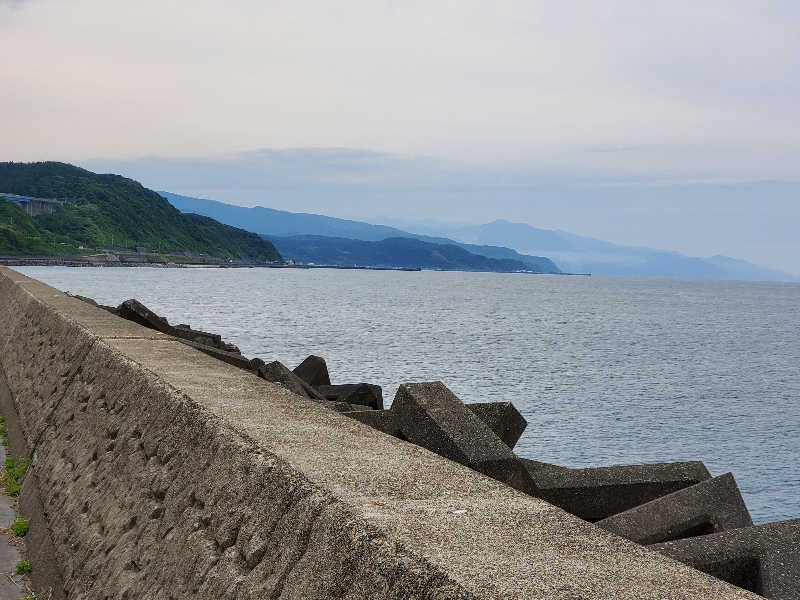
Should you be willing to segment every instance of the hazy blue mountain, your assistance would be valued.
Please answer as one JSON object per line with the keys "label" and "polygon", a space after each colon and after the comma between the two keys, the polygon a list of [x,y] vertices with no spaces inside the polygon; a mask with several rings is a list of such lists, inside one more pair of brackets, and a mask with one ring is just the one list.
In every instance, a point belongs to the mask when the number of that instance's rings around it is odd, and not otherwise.
{"label": "hazy blue mountain", "polygon": [[742,260],[720,255],[716,255],[705,260],[730,273],[737,273],[737,279],[758,281],[756,280],[769,281],[798,281],[798,278],[779,270],[764,267]]}
{"label": "hazy blue mountain", "polygon": [[623,246],[604,241],[572,234],[563,231],[540,229],[525,224],[513,223],[503,220],[497,220],[487,224],[446,229],[441,232],[461,242],[481,244],[500,244],[511,247],[522,253],[531,254],[543,253],[553,258],[565,270],[572,272],[589,272],[599,275],[701,279],[722,279],[780,281],[796,281],[795,277],[784,272],[759,266],[745,261],[722,256],[707,258],[689,257],[679,253],[643,247]]}
{"label": "hazy blue mountain", "polygon": [[[526,268],[537,272],[557,274],[562,272],[556,264],[549,258],[542,256],[534,256],[520,253],[510,248],[500,246],[468,244],[445,238],[425,236],[415,236],[421,240],[433,243],[446,244],[455,244],[471,253],[490,258],[499,259],[507,259],[521,262],[525,264]],[[409,233],[405,233],[405,235],[414,235]]]}
{"label": "hazy blue mountain", "polygon": [[406,237],[407,233],[392,227],[305,213],[295,213],[257,206],[251,208],[232,205],[216,201],[183,196],[163,191],[158,192],[181,212],[190,212],[210,217],[224,223],[263,235],[278,236],[313,235],[355,239],[369,241],[378,241],[393,237]]}
{"label": "hazy blue mountain", "polygon": [[[480,244],[461,243],[448,238],[414,234],[393,227],[306,213],[295,213],[262,207],[242,207],[211,200],[194,198],[161,191],[161,195],[182,212],[195,213],[210,217],[223,223],[257,233],[270,239],[274,236],[287,237],[302,235],[366,241],[381,241],[390,238],[404,237],[435,244],[456,245],[470,253],[493,259],[519,261],[524,269],[544,273],[561,273],[559,267],[547,257],[523,255],[509,248]],[[313,260],[330,264],[341,264],[332,262],[337,255],[327,243],[326,248],[331,251],[330,260]]]}
{"label": "hazy blue mountain", "polygon": [[511,272],[528,270],[529,266],[520,261],[504,258],[489,258],[471,253],[455,244],[444,244],[427,242],[408,237],[395,237],[377,241],[368,241],[320,236],[262,236],[271,241],[283,256],[296,262],[348,266],[392,267],[474,271]]}
{"label": "hazy blue mountain", "polygon": [[421,241],[442,244],[456,244],[469,252],[490,258],[516,260],[524,263],[532,270],[543,272],[559,272],[558,268],[568,272],[615,276],[782,281],[797,281],[792,275],[744,261],[722,256],[703,258],[686,256],[679,253],[643,247],[626,246],[562,231],[536,228],[529,225],[500,220],[481,225],[449,225],[438,223],[406,223],[402,228],[300,213],[292,213],[259,207],[245,208],[208,200],[202,200],[161,192],[171,203],[182,211],[203,214],[227,224],[270,236],[315,235],[371,241],[378,241],[393,237],[412,237]]}

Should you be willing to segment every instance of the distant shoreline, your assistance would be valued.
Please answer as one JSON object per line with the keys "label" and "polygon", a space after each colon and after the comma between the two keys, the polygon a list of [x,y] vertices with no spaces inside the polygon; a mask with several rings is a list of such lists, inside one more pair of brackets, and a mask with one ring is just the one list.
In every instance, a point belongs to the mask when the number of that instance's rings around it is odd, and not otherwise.
{"label": "distant shoreline", "polygon": [[262,268],[295,269],[315,269],[322,268],[346,270],[405,271],[411,272],[423,270],[417,267],[365,266],[321,265],[278,263],[246,262],[247,261],[223,262],[221,258],[216,262],[194,262],[190,260],[179,262],[149,262],[144,255],[138,260],[97,261],[90,258],[49,256],[0,256],[0,266],[61,266],[83,268],[99,267],[104,268],[134,267],[169,268]]}
{"label": "distant shoreline", "polygon": [[223,262],[223,259],[207,258],[210,262],[192,261],[192,257],[186,257],[187,261],[175,262],[149,262],[146,255],[133,254],[125,255],[120,254],[121,260],[97,260],[97,254],[85,257],[77,256],[18,256],[0,255],[0,266],[61,266],[81,268],[102,267],[116,267],[189,268],[260,268],[283,269],[325,269],[416,272],[424,271],[461,272],[484,272],[531,275],[541,275],[546,274],[572,276],[591,276],[591,273],[539,273],[532,271],[489,271],[450,269],[424,269],[420,267],[369,266],[351,265],[302,264],[249,262],[245,261]]}

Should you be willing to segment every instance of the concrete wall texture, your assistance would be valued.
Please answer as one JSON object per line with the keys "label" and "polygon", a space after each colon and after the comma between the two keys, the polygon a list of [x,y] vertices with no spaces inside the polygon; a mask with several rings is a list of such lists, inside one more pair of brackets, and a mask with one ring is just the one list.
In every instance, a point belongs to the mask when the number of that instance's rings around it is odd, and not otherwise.
{"label": "concrete wall texture", "polygon": [[754,595],[609,533],[560,509],[421,448],[388,435],[155,332],[118,317],[5,268],[0,268],[0,401],[17,451],[34,459],[23,489],[22,511],[32,511],[32,529],[41,539],[31,551],[33,562],[49,553],[53,568],[37,585],[54,585],[53,598],[86,599],[365,599],[369,598],[470,599],[753,599]]}

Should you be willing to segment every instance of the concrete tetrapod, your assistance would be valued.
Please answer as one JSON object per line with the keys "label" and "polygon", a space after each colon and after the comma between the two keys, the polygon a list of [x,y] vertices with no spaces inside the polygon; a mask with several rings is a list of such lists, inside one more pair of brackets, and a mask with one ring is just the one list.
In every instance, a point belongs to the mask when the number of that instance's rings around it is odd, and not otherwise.
{"label": "concrete tetrapod", "polygon": [[323,385],[331,385],[331,382],[325,359],[314,355],[310,355],[293,370],[293,373],[299,377],[309,385],[316,387]]}
{"label": "concrete tetrapod", "polygon": [[359,383],[357,384],[325,385],[316,386],[319,393],[329,401],[340,402],[368,407],[377,410],[383,410],[383,402],[382,389],[380,386],[366,383]]}
{"label": "concrete tetrapod", "polygon": [[652,544],[713,533],[732,529],[752,526],[752,520],[732,474],[728,473],[667,495],[599,521],[597,525],[611,532],[642,544]]}
{"label": "concrete tetrapod", "polygon": [[[491,402],[493,403],[470,404],[465,405],[489,427],[509,448],[513,448],[519,438],[527,423],[511,403],[501,402]],[[357,412],[344,413],[349,416],[380,431],[396,437],[403,437],[395,414],[390,410],[368,410],[358,409]],[[526,463],[528,459],[519,459]]]}
{"label": "concrete tetrapod", "polygon": [[508,447],[513,449],[527,426],[527,422],[511,402],[490,402],[484,403],[467,404],[466,406],[487,425],[492,429],[495,433]]}
{"label": "concrete tetrapod", "polygon": [[187,325],[183,324],[176,326],[170,325],[166,318],[161,317],[137,300],[130,299],[120,303],[115,312],[121,317],[147,327],[175,337],[212,347],[228,352],[239,353],[239,349],[234,345],[224,342],[219,335],[192,329]]}
{"label": "concrete tetrapod", "polygon": [[625,511],[660,497],[712,478],[702,462],[684,462],[572,469],[531,462],[526,463],[538,489],[537,496],[583,519],[594,522]]}
{"label": "concrete tetrapod", "polygon": [[800,600],[800,518],[739,529],[649,546],[654,550],[723,580],[772,600]]}
{"label": "concrete tetrapod", "polygon": [[304,397],[319,401],[325,401],[325,398],[318,393],[314,388],[310,386],[291,371],[279,361],[274,361],[258,367],[257,374],[264,379],[271,382],[278,383],[298,395]]}
{"label": "concrete tetrapod", "polygon": [[521,459],[530,473],[534,476],[535,479],[540,476],[543,471],[567,471],[572,470],[568,467],[566,467],[549,463],[542,462],[531,459],[521,457]]}
{"label": "concrete tetrapod", "polygon": [[536,484],[523,463],[503,441],[441,382],[404,384],[399,387],[391,408],[404,438],[444,457],[462,464],[529,494],[536,495]]}

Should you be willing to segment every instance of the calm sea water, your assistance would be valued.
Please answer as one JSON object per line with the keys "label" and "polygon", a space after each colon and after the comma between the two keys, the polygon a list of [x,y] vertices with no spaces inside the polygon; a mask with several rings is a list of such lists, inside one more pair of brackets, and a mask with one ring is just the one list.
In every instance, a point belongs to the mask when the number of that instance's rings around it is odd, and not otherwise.
{"label": "calm sea water", "polygon": [[702,459],[715,476],[732,470],[757,523],[800,516],[800,285],[434,272],[238,269],[77,269],[44,267],[18,269],[55,287],[113,305],[134,296],[171,321],[222,334],[250,357],[281,361],[291,368],[312,352],[326,357],[333,382],[369,381],[383,386],[385,398],[390,401],[400,382],[442,380],[465,402],[512,401],[530,423],[516,450],[523,456],[571,467]]}

